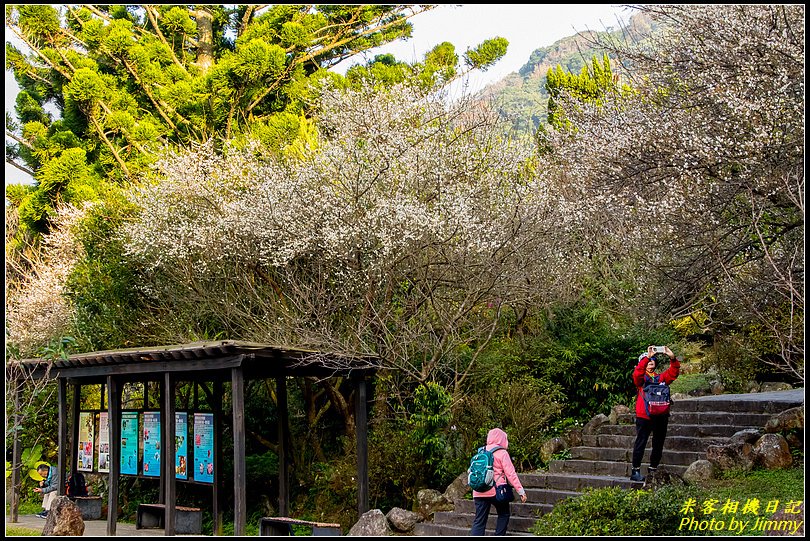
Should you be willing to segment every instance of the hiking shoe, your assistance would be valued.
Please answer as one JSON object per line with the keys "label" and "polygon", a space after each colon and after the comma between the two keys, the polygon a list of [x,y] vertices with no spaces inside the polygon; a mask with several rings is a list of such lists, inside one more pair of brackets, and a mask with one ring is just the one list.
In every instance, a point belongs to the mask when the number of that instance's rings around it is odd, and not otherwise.
{"label": "hiking shoe", "polygon": [[36,514],[35,516],[39,518],[46,519],[47,517],[47,511],[43,511],[41,512]]}
{"label": "hiking shoe", "polygon": [[632,471],[630,478],[631,481],[637,481],[639,482],[644,481],[645,477],[640,474],[640,469],[635,469],[635,467]]}
{"label": "hiking shoe", "polygon": [[648,467],[648,476],[650,476],[654,475],[657,471],[658,468],[656,467]]}

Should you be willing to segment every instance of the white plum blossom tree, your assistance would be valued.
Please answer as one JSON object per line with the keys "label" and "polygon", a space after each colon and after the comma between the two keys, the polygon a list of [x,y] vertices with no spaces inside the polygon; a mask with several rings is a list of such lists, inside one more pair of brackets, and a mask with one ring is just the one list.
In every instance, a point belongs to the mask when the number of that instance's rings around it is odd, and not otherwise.
{"label": "white plum blossom tree", "polygon": [[600,106],[579,103],[569,97],[565,113],[576,129],[551,133],[548,138],[567,200],[577,205],[576,220],[586,242],[571,254],[583,261],[609,261],[596,269],[620,270],[620,277],[601,274],[600,282],[613,285],[610,292],[628,308],[666,317],[691,315],[718,344],[735,342],[748,354],[803,381],[804,268],[804,5],[652,5],[643,7],[664,29],[633,47],[615,43],[603,43],[622,64],[636,92],[630,97],[613,97]]}
{"label": "white plum blossom tree", "polygon": [[266,158],[248,147],[215,154],[206,146],[193,153],[170,156],[161,165],[166,177],[134,193],[134,201],[143,211],[126,229],[130,256],[141,263],[152,278],[146,286],[158,328],[181,334],[213,320],[231,337],[335,351],[374,354],[419,382],[442,376],[459,386],[474,365],[475,353],[462,359],[461,349],[480,350],[498,328],[504,309],[520,314],[566,294],[571,285],[552,238],[557,224],[555,202],[544,194],[546,181],[538,171],[530,141],[502,138],[496,113],[402,86],[386,91],[325,91],[318,117],[319,137],[315,147],[299,158]]}

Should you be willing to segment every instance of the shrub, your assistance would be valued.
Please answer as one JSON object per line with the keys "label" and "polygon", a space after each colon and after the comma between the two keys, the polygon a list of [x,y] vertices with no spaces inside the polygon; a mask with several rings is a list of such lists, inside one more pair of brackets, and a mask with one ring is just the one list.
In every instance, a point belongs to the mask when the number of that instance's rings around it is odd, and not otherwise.
{"label": "shrub", "polygon": [[641,490],[630,490],[614,487],[587,490],[580,496],[567,499],[557,504],[551,512],[541,517],[531,530],[535,535],[561,536],[630,535],[684,535],[690,533],[678,529],[684,515],[681,511],[685,501],[691,498],[697,498],[698,489],[686,486],[682,487],[667,486],[655,491]]}

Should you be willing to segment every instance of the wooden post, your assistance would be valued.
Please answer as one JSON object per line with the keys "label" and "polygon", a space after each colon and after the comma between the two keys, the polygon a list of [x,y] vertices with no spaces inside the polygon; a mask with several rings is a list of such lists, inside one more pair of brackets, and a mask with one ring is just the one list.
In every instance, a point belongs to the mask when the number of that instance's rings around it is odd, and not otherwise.
{"label": "wooden post", "polygon": [[367,439],[367,402],[366,381],[361,377],[356,380],[355,399],[355,428],[357,444],[357,473],[358,505],[359,517],[369,510],[368,454]]}
{"label": "wooden post", "polygon": [[243,368],[239,366],[231,369],[232,390],[233,424],[234,466],[234,536],[240,536],[245,535],[246,517],[246,480],[245,447],[244,390],[244,379]]}
{"label": "wooden post", "polygon": [[68,421],[67,380],[64,378],[58,378],[58,406],[59,410],[58,427],[58,446],[57,469],[57,474],[60,481],[58,484],[58,495],[62,496],[66,494],[65,482],[66,478],[68,443]]}
{"label": "wooden post", "polygon": [[107,526],[107,536],[116,536],[118,498],[121,454],[121,395],[118,382],[111,376],[107,377],[109,435],[110,449],[109,463],[110,469],[108,476],[108,503]]}
{"label": "wooden post", "polygon": [[161,474],[164,487],[165,502],[164,535],[169,536],[174,536],[176,532],[176,492],[175,457],[175,434],[176,430],[175,409],[174,377],[172,372],[165,372],[162,392],[163,404],[163,413],[164,419],[162,423],[163,427],[161,434],[162,457]]}
{"label": "wooden post", "polygon": [[[73,384],[73,399],[72,422],[71,431],[72,437],[69,445],[70,455],[71,456],[70,475],[75,475],[78,468],[78,452],[80,420],[81,396],[81,384]],[[65,484],[66,478],[60,479],[61,484]]]}
{"label": "wooden post", "polygon": [[[221,435],[223,428],[221,403],[222,405],[223,391],[222,380],[217,376],[213,383],[213,391],[214,401],[212,409],[214,416],[214,428],[213,441],[214,455],[213,459],[214,467],[214,475],[212,491],[213,509],[212,508],[213,522],[213,536],[221,536],[223,532],[223,509],[221,505],[221,501],[223,477],[220,471],[222,464],[222,440]],[[195,384],[195,404],[197,404],[197,384]]]}
{"label": "wooden post", "polygon": [[21,445],[19,437],[19,432],[21,419],[20,412],[20,392],[21,380],[12,377],[9,382],[13,387],[14,404],[13,427],[13,438],[12,459],[13,463],[11,475],[11,491],[10,514],[10,523],[18,523],[19,502],[21,487]]}
{"label": "wooden post", "polygon": [[287,517],[289,513],[289,462],[287,445],[289,430],[288,407],[286,380],[286,376],[282,375],[276,377],[276,392],[278,424],[278,454],[279,488],[278,515],[281,517]]}

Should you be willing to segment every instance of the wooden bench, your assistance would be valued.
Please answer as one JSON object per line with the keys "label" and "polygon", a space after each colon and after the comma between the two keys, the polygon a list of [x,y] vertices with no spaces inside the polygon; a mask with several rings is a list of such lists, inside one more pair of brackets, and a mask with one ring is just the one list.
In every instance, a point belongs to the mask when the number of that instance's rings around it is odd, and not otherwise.
{"label": "wooden bench", "polygon": [[83,520],[98,520],[101,518],[102,502],[101,496],[69,496],[69,499],[73,501],[81,511]]}
{"label": "wooden bench", "polygon": [[[202,514],[201,509],[188,507],[175,506],[175,533],[180,534],[201,534],[202,528]],[[165,504],[142,504],[138,506],[136,517],[136,529],[157,528],[165,528]]]}
{"label": "wooden bench", "polygon": [[292,530],[292,525],[298,525],[312,527],[312,536],[339,536],[343,534],[339,523],[326,523],[306,521],[302,520],[285,517],[263,517],[260,521],[260,536],[274,536],[278,535],[285,536],[293,535]]}

